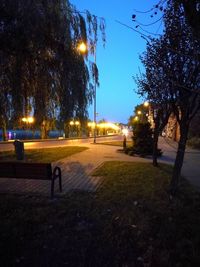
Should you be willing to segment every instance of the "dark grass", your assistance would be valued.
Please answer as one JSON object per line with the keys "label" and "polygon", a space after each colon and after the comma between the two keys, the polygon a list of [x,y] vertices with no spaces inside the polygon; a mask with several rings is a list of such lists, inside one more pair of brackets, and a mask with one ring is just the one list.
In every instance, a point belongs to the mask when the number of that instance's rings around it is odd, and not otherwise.
{"label": "dark grass", "polygon": [[[123,141],[110,141],[112,142],[106,141],[108,142],[98,142],[98,144],[109,145],[114,146],[118,146],[123,147]],[[133,144],[133,142],[131,141],[126,141],[126,143],[127,147],[131,147]]]}
{"label": "dark grass", "polygon": [[159,168],[154,168],[151,164],[146,163],[107,162],[93,174],[104,177],[104,182],[101,188],[95,193],[74,192],[62,198],[52,201],[46,198],[29,196],[0,195],[0,257],[2,266],[108,266],[130,266],[139,267],[143,266],[160,267],[194,267],[200,265],[200,196],[186,181],[182,181],[180,189],[176,197],[170,200],[167,191],[170,175],[171,167],[161,164]]}
{"label": "dark grass", "polygon": [[[65,147],[46,148],[38,149],[25,149],[25,156],[24,161],[33,162],[39,162],[44,163],[53,162],[63,158],[68,157],[72,155],[83,151],[89,148],[85,147],[73,146],[67,146]],[[16,156],[14,151],[3,151],[5,152],[0,152],[0,161],[11,161],[16,160]]]}

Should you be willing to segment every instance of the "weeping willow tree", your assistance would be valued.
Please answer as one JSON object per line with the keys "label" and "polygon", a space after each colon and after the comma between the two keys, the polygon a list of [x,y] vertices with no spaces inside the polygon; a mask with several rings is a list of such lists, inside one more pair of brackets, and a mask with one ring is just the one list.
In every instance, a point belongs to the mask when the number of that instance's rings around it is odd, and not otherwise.
{"label": "weeping willow tree", "polygon": [[[7,60],[4,56],[3,58],[3,54],[1,52],[1,63],[2,69],[0,81],[0,129],[2,129],[2,136],[4,141],[8,140],[7,139],[6,130],[7,123],[8,125],[10,106],[10,102],[11,96],[9,80],[5,74],[5,67],[3,66],[7,65]],[[9,76],[9,73],[8,74]]]}
{"label": "weeping willow tree", "polygon": [[[76,49],[77,45],[80,41],[84,41],[93,49],[97,44],[99,31],[105,44],[105,23],[103,19],[99,19],[95,16],[90,14],[88,11],[81,13],[68,1],[62,0],[49,0],[45,1],[37,0],[33,1],[29,0],[2,0],[1,22],[2,58],[6,59],[2,65],[2,79],[0,99],[4,104],[0,106],[1,118],[6,118],[0,126],[5,132],[7,120],[11,121],[13,127],[19,127],[21,123],[21,118],[30,114],[34,114],[36,127],[41,129],[41,137],[46,138],[49,131],[55,123],[55,119],[59,120],[61,125],[66,125],[73,116],[82,120],[87,116],[87,105],[92,102],[94,91],[94,79],[98,84],[98,73],[96,65],[90,68],[89,55],[83,56]],[[93,54],[95,50],[91,49],[87,52]]]}

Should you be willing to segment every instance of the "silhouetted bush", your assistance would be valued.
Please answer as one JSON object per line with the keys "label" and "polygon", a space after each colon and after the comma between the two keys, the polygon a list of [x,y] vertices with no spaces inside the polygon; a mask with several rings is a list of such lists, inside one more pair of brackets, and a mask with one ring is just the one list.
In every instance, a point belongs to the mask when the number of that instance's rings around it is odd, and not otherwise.
{"label": "silhouetted bush", "polygon": [[[137,122],[133,124],[133,138],[132,136],[133,143],[133,147],[129,147],[125,149],[125,153],[131,155],[137,154],[141,156],[153,155],[153,133],[149,123],[140,123]],[[158,156],[160,156],[162,154],[160,148],[158,151]]]}
{"label": "silhouetted bush", "polygon": [[200,149],[200,138],[196,137],[192,137],[194,138],[189,139],[187,142],[188,145],[193,148]]}

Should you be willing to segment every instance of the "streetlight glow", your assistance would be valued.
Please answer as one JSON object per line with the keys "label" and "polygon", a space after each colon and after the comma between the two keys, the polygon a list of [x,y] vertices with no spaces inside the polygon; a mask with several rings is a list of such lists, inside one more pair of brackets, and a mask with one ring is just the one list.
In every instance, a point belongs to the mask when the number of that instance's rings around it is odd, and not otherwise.
{"label": "streetlight glow", "polygon": [[32,117],[23,117],[21,120],[26,123],[33,123],[34,122],[34,118]]}
{"label": "streetlight glow", "polygon": [[149,106],[149,102],[147,101],[145,101],[144,104],[145,107],[148,107]]}
{"label": "streetlight glow", "polygon": [[134,120],[137,121],[138,121],[139,117],[138,119],[138,116],[135,116]]}
{"label": "streetlight glow", "polygon": [[122,130],[122,134],[126,136],[128,136],[128,129],[124,128]]}
{"label": "streetlight glow", "polygon": [[33,123],[34,122],[34,118],[32,117],[28,117],[27,119],[28,123]]}
{"label": "streetlight glow", "polygon": [[77,50],[84,54],[85,52],[86,54],[87,49],[87,45],[83,42],[82,42],[78,45],[77,49],[79,49]]}

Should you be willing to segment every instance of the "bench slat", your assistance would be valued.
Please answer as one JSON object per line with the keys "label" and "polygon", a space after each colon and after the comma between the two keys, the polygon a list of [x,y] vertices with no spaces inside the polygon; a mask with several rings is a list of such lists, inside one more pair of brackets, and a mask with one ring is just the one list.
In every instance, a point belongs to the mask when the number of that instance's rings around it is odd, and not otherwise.
{"label": "bench slat", "polygon": [[22,163],[18,164],[15,164],[16,178],[31,179],[47,180],[51,180],[52,178],[52,173],[51,164],[45,163]]}
{"label": "bench slat", "polygon": [[0,162],[0,177],[11,178],[31,179],[47,180],[51,180],[52,178],[52,172],[51,163],[38,163],[10,162]]}
{"label": "bench slat", "polygon": [[62,183],[61,170],[60,168],[56,166],[53,171],[52,173],[52,170],[51,163],[47,163],[17,162],[10,162],[6,161],[8,162],[0,162],[0,177],[7,178],[31,179],[44,180],[51,180],[51,198],[55,197],[54,196],[54,183],[55,179],[59,178],[59,184],[60,192],[62,192]]}

